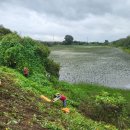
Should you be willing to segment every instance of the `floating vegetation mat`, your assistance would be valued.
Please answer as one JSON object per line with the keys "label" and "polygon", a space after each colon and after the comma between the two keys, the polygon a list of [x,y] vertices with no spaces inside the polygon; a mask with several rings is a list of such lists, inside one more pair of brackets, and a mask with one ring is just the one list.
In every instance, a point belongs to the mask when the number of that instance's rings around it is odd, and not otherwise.
{"label": "floating vegetation mat", "polygon": [[125,88],[130,89],[130,55],[117,48],[107,47],[86,47],[82,46],[78,47],[73,46],[69,47],[68,48],[63,46],[59,48],[57,47],[52,48],[51,56],[49,56],[61,65],[60,74],[60,80],[64,80],[73,83],[85,82],[90,83],[96,83],[101,84],[107,86],[118,88]]}

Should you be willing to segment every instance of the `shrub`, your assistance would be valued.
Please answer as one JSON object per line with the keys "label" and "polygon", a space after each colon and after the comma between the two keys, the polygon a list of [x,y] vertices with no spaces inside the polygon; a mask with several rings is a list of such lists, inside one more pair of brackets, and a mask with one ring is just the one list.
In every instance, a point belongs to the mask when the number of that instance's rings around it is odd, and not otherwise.
{"label": "shrub", "polygon": [[54,76],[58,78],[59,78],[59,72],[60,68],[59,64],[55,63],[53,60],[47,59],[45,65],[46,70],[49,74]]}
{"label": "shrub", "polygon": [[15,68],[18,60],[17,57],[19,54],[20,49],[21,49],[19,45],[19,47],[17,46],[13,47],[10,48],[5,51],[4,60],[5,65],[9,66],[10,67]]}
{"label": "shrub", "polygon": [[107,92],[103,92],[105,91],[101,92],[98,96],[97,94],[95,101],[97,114],[99,119],[104,121],[110,123],[117,125],[117,127],[122,128],[126,127],[125,126],[125,119],[127,118],[126,115],[126,100],[119,94],[111,94]]}
{"label": "shrub", "polygon": [[39,44],[40,45],[36,48],[35,52],[37,56],[38,55],[43,58],[47,58],[49,56],[50,52],[51,51],[47,48],[49,47],[44,46]]}
{"label": "shrub", "polygon": [[0,42],[0,53],[1,51],[0,59],[0,63],[1,65],[5,65],[9,66],[15,63],[17,61],[15,61],[17,56],[16,56],[18,53],[20,47],[21,49],[21,47],[20,43],[21,39],[17,34],[11,33],[13,34],[10,34],[3,36],[2,40]]}
{"label": "shrub", "polygon": [[50,82],[53,83],[53,84],[56,88],[59,84],[59,83],[58,79],[54,76],[50,76],[49,79]]}

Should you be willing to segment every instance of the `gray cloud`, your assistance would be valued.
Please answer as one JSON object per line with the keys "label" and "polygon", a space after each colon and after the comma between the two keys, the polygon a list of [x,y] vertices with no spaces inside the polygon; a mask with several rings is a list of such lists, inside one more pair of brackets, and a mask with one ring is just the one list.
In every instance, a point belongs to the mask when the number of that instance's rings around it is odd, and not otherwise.
{"label": "gray cloud", "polygon": [[109,12],[111,9],[111,1],[97,0],[70,0],[36,0],[38,1],[30,0],[4,0],[6,1],[2,3],[6,3],[8,2],[13,5],[17,5],[20,6],[27,8],[31,10],[34,10],[39,13],[44,13],[48,15],[71,20],[75,19],[73,20],[79,19],[79,20],[86,17],[89,13],[94,14],[100,15]]}
{"label": "gray cloud", "polygon": [[130,8],[130,1],[128,0],[90,0],[36,0],[0,0],[0,23],[12,29],[17,31],[21,34],[30,36],[37,39],[46,40],[53,40],[53,35],[55,36],[55,40],[60,40],[62,41],[65,35],[69,34],[73,35],[76,40],[80,40],[85,41],[88,39],[91,41],[103,41],[107,39],[111,41],[123,37],[125,37],[130,34],[130,30],[128,28],[130,25],[129,21],[130,17],[129,13],[130,11],[129,6]]}

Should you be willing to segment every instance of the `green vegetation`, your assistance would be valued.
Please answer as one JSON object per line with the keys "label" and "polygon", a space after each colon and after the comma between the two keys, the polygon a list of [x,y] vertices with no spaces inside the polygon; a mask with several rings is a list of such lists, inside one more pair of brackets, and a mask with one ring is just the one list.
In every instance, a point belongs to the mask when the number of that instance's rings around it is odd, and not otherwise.
{"label": "green vegetation", "polygon": [[[116,89],[112,89],[104,87],[105,86],[86,84],[71,84],[64,82],[58,81],[59,71],[60,68],[58,64],[48,58],[50,52],[47,47],[32,39],[27,37],[22,38],[18,34],[14,33],[9,33],[1,36],[0,45],[0,77],[2,84],[0,87],[0,125],[0,129],[15,130],[29,129],[36,130],[42,130],[46,129],[57,130],[68,130],[66,129],[75,130],[98,130],[109,130],[126,129],[130,128],[128,115],[130,111],[130,100],[129,91]],[[62,93],[68,97],[67,105],[70,109],[70,113],[66,114],[61,111],[62,106],[60,102],[54,103],[45,103],[39,98],[41,94],[45,95],[51,99],[56,92]],[[27,78],[23,76],[23,67],[29,67],[29,77]]]}
{"label": "green vegetation", "polygon": [[128,53],[130,53],[130,36],[126,36],[128,37],[124,38],[111,42],[111,44],[110,45],[121,48],[122,50]]}
{"label": "green vegetation", "polygon": [[[2,111],[0,115],[2,120],[1,125],[0,123],[0,128],[8,128],[13,130],[18,129],[22,129],[24,126],[23,122],[24,123],[27,119],[26,125],[26,129],[30,128],[35,129],[37,126],[39,130],[40,129],[44,128],[54,130],[60,130],[69,129],[73,130],[77,129],[82,130],[91,129],[89,130],[99,129],[103,130],[105,129],[107,130],[116,129],[114,126],[106,124],[102,122],[96,122],[86,117],[79,113],[76,107],[73,107],[82,100],[81,99],[78,101],[71,97],[77,93],[76,89],[73,94],[69,93],[71,92],[71,87],[73,88],[75,87],[66,83],[62,83],[58,84],[63,86],[61,87],[54,87],[50,86],[46,87],[37,82],[33,82],[32,80],[26,78],[18,72],[15,70],[4,67],[0,67],[0,77],[2,80],[3,85],[0,90],[0,94],[1,96],[0,100],[2,103],[0,107]],[[61,110],[61,104],[62,103],[58,102],[55,104],[49,104],[44,102],[39,99],[40,95],[42,94],[49,97],[49,98],[53,98],[54,93],[59,92],[66,94],[68,98],[68,107],[70,108],[71,112],[68,114],[63,113]],[[8,95],[8,99],[11,99],[6,103],[10,104],[10,108],[6,109],[5,110],[6,105],[5,98],[6,98],[5,94]],[[6,117],[7,123],[3,122]],[[76,98],[78,95],[74,97]]]}
{"label": "green vegetation", "polygon": [[126,36],[128,37],[124,38],[114,41],[111,43],[113,46],[126,48],[129,49],[130,49],[130,36]]}
{"label": "green vegetation", "polygon": [[121,129],[130,127],[129,119],[128,117],[130,114],[130,94],[129,96],[130,91],[126,90],[118,89],[114,89],[99,85],[93,84],[77,84],[71,85],[64,83],[62,83],[60,90],[66,92],[67,90],[67,95],[73,100],[71,103],[71,105],[75,107],[86,116],[91,118],[92,119],[98,121],[102,121],[118,126],[116,127]]}
{"label": "green vegetation", "polygon": [[[43,85],[48,84],[46,83],[50,84],[49,81],[48,81],[51,76],[55,76],[55,78],[58,78],[59,74],[59,69],[60,69],[59,65],[55,63],[52,60],[48,59],[48,57],[50,53],[49,49],[46,46],[42,45],[36,41],[28,37],[21,38],[18,34],[14,33],[12,33],[2,36],[2,38],[0,42],[0,53],[1,51],[0,58],[0,65],[2,65],[13,68],[17,70],[22,73],[24,67],[28,67],[29,69],[30,78],[35,81],[39,77],[43,83]],[[46,81],[44,84],[44,80]]]}
{"label": "green vegetation", "polygon": [[3,36],[7,34],[11,33],[13,32],[9,29],[3,27],[3,25],[0,25],[0,40],[2,37]]}

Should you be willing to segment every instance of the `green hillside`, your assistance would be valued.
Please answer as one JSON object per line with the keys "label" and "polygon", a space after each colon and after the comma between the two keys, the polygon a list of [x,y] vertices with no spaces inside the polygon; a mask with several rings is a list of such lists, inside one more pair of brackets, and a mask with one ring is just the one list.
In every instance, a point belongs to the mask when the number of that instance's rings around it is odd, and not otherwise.
{"label": "green hillside", "polygon": [[[6,33],[1,32],[0,39],[0,79],[1,83],[0,88],[0,129],[5,130],[69,130],[106,130],[127,129],[130,127],[129,120],[129,110],[130,106],[129,99],[129,91],[114,89],[106,88],[103,86],[87,84],[70,84],[65,82],[61,82],[58,80],[60,68],[58,64],[48,58],[50,51],[47,47],[32,39],[27,37],[21,37],[17,34],[10,31]],[[47,103],[40,99],[40,95],[44,95],[51,99],[52,99],[54,94],[58,92],[62,93],[67,96],[67,107],[70,108],[70,113],[66,114],[61,111],[62,105],[60,101],[55,103]],[[23,74],[23,68],[28,66],[29,72],[29,76],[26,78]]]}
{"label": "green hillside", "polygon": [[[5,67],[1,67],[0,72],[0,77],[2,80],[2,85],[0,89],[0,96],[1,94],[0,103],[1,101],[0,109],[2,110],[0,115],[1,119],[0,128],[4,130],[6,128],[14,130],[33,129],[42,129],[47,128],[45,129],[60,130],[69,129],[73,130],[77,129],[78,130],[83,130],[88,129],[92,130],[97,129],[115,129],[115,127],[110,125],[105,125],[105,123],[97,122],[93,121],[79,113],[77,109],[71,105],[69,105],[71,112],[68,114],[63,113],[61,110],[61,106],[60,102],[53,104],[46,103],[40,100],[40,95],[43,94],[51,98],[55,92],[59,91],[53,87],[49,87],[43,86],[37,83],[25,78],[24,76],[20,74],[16,71]],[[73,100],[69,99],[71,103]]]}

